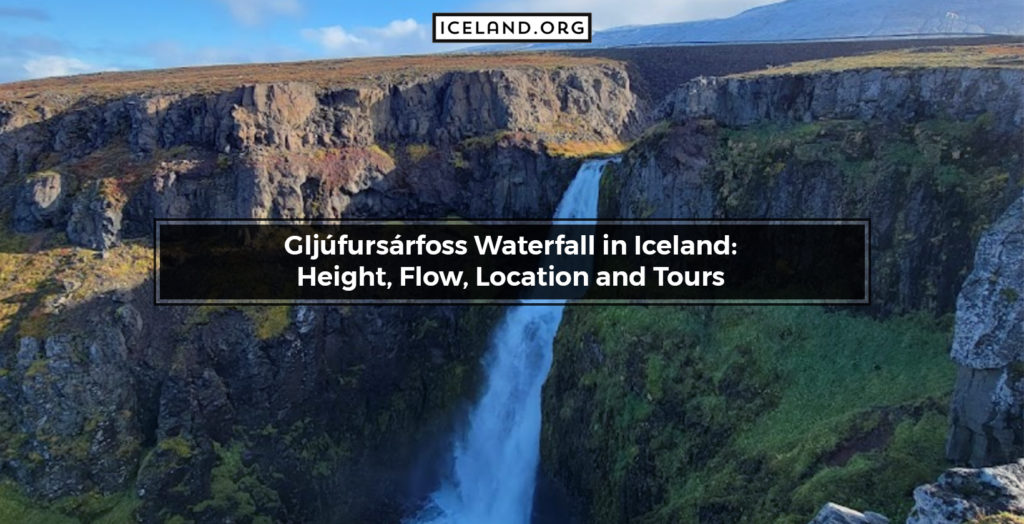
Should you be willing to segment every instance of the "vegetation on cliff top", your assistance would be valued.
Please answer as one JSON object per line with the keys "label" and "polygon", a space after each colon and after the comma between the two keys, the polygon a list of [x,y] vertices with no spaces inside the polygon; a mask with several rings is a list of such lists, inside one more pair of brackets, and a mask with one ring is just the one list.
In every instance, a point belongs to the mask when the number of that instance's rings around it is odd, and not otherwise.
{"label": "vegetation on cliff top", "polygon": [[577,141],[573,140],[558,142],[550,141],[545,143],[548,155],[558,157],[579,158],[614,155],[623,152],[628,146],[628,144],[618,140],[613,140],[603,141]]}
{"label": "vegetation on cliff top", "polygon": [[985,516],[971,522],[970,524],[1024,524],[1024,516],[1016,515],[1006,512],[995,515]]}
{"label": "vegetation on cliff top", "polygon": [[743,197],[751,194],[750,189],[772,183],[774,178],[786,168],[812,168],[822,171],[834,166],[842,175],[845,182],[840,188],[851,201],[869,205],[872,199],[860,194],[886,180],[894,187],[914,188],[929,187],[939,193],[955,197],[966,205],[964,217],[976,217],[970,225],[971,238],[975,240],[1001,209],[993,209],[992,205],[1021,185],[1021,155],[1014,137],[999,136],[992,131],[992,115],[986,113],[966,122],[938,117],[903,126],[889,127],[856,120],[828,120],[805,123],[770,123],[740,128],[719,128],[719,144],[714,153],[712,168],[723,181],[722,193],[728,195],[725,205],[735,212],[744,206]]}
{"label": "vegetation on cliff top", "polygon": [[1008,44],[1004,45],[974,46],[940,46],[883,51],[876,53],[835,57],[826,59],[805,61],[751,72],[731,75],[741,77],[765,75],[817,73],[870,68],[943,68],[948,67],[971,68],[1001,68],[1024,69],[1024,44]]}
{"label": "vegetation on cliff top", "polygon": [[101,73],[0,84],[0,101],[26,100],[41,94],[78,97],[87,96],[112,97],[133,93],[155,92],[170,93],[205,93],[229,89],[248,84],[291,82],[308,82],[322,87],[376,85],[382,82],[398,83],[427,75],[448,72],[535,68],[547,69],[578,66],[615,64],[615,60],[597,57],[577,57],[551,53],[433,55],[342,59],[266,64],[245,64],[124,72]]}

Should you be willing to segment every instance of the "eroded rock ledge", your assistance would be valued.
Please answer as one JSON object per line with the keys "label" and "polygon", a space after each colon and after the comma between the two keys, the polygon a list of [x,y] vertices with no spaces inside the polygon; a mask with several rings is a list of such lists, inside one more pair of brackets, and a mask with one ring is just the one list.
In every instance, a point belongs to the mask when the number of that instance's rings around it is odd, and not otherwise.
{"label": "eroded rock ledge", "polygon": [[940,116],[956,119],[974,118],[989,111],[995,115],[998,129],[1006,132],[1024,121],[1024,70],[1008,69],[950,68],[891,69],[870,68],[811,74],[772,75],[699,78],[690,82],[667,98],[660,111],[661,116],[677,120],[691,118],[712,117],[725,125],[746,125],[765,120],[784,120],[807,121],[822,119],[849,119],[891,121],[909,121]]}
{"label": "eroded rock ledge", "polygon": [[148,234],[152,218],[179,217],[303,218],[363,215],[392,216],[548,216],[573,170],[571,162],[561,166],[549,154],[550,144],[610,144],[637,133],[644,117],[624,69],[609,64],[550,68],[518,68],[440,73],[404,83],[354,87],[319,88],[305,83],[256,84],[211,94],[146,94],[94,101],[85,97],[61,111],[32,109],[24,103],[6,102],[0,136],[0,184],[15,184],[18,202],[13,226],[21,232],[50,226],[64,228],[73,244],[105,250],[125,236]]}

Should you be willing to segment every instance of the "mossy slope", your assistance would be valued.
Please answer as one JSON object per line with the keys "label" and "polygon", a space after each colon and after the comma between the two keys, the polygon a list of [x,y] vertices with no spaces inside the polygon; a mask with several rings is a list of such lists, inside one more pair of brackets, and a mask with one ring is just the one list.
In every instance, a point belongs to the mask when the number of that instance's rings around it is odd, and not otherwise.
{"label": "mossy slope", "polygon": [[569,308],[557,339],[555,363],[545,390],[544,464],[575,493],[584,495],[585,512],[596,522],[807,522],[827,500],[899,517],[909,511],[913,486],[933,479],[943,468],[942,450],[945,428],[945,401],[952,389],[954,369],[945,359],[950,323],[915,315],[883,321],[812,307],[763,308]]}

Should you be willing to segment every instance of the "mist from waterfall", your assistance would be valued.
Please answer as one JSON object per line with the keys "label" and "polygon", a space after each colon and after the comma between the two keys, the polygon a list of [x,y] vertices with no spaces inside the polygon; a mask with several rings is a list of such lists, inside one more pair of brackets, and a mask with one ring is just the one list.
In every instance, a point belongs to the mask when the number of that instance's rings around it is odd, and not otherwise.
{"label": "mist from waterfall", "polygon": [[[471,412],[465,433],[456,440],[451,461],[452,471],[439,489],[431,495],[428,505],[412,522],[423,524],[526,524],[530,522],[539,457],[541,421],[541,389],[551,366],[553,341],[562,317],[564,303],[555,305],[523,305],[511,307],[497,326],[484,362],[486,383],[483,395]],[[585,161],[563,196],[555,214],[554,219],[596,218],[600,176],[609,159]]]}

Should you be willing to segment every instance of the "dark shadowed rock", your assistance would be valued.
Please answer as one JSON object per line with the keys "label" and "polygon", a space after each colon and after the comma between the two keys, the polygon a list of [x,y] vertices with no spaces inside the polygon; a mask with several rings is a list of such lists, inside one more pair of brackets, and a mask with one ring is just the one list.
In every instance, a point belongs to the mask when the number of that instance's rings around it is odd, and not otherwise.
{"label": "dark shadowed rock", "polygon": [[972,118],[987,112],[994,113],[998,127],[1005,131],[1020,126],[1024,118],[1024,71],[1009,69],[939,68],[920,70],[871,68],[811,74],[769,75],[752,77],[696,78],[668,96],[661,109],[663,115],[677,120],[712,117],[728,125],[745,125],[765,120],[871,119],[897,121],[910,121],[942,115],[960,119]]}
{"label": "dark shadowed rock", "polygon": [[94,182],[78,194],[73,203],[66,230],[68,238],[71,242],[81,246],[97,250],[105,250],[119,243],[121,238],[121,233],[123,202],[104,191],[104,180]]}
{"label": "dark shadowed rock", "polygon": [[212,444],[208,441],[193,442],[188,436],[177,436],[160,442],[141,463],[136,481],[135,494],[142,502],[138,511],[139,522],[158,522],[167,520],[167,508],[185,507],[192,501],[201,498],[209,488],[210,482],[207,472],[212,468],[215,461]]}
{"label": "dark shadowed rock", "polygon": [[[750,126],[735,127],[727,122],[734,107],[751,102],[741,94],[721,95],[719,113],[690,115],[651,134],[627,152],[619,165],[610,167],[602,182],[600,214],[609,218],[833,218],[847,215],[872,218],[872,308],[888,314],[926,308],[943,313],[954,311],[957,291],[969,271],[977,237],[1020,192],[1019,174],[993,183],[994,191],[984,199],[971,196],[967,188],[980,188],[985,182],[963,176],[963,191],[940,185],[935,174],[957,163],[950,154],[941,165],[932,166],[921,152],[928,128],[940,129],[936,144],[966,140],[953,134],[962,126],[977,128],[975,151],[987,152],[983,163],[994,167],[1014,158],[1010,173],[1020,172],[1020,128],[1000,131],[988,114],[961,123],[941,117],[930,120],[888,121],[880,117],[867,120],[817,120],[803,125],[771,114],[788,101],[765,98],[766,118]],[[993,95],[993,109],[1001,108],[1013,94]],[[912,160],[903,160],[895,151],[913,151]],[[979,173],[985,170],[956,166],[964,173]],[[926,104],[937,106],[942,101],[929,99]]]}
{"label": "dark shadowed rock", "polygon": [[90,333],[77,336],[62,334],[49,336],[43,342],[30,336],[20,339],[15,370],[6,378],[17,388],[3,388],[0,394],[20,407],[14,414],[15,433],[21,443],[18,458],[7,461],[6,466],[30,494],[47,499],[78,494],[94,489],[109,491],[125,489],[133,478],[141,436],[137,422],[132,416],[137,406],[124,338],[119,330],[101,326]]}

